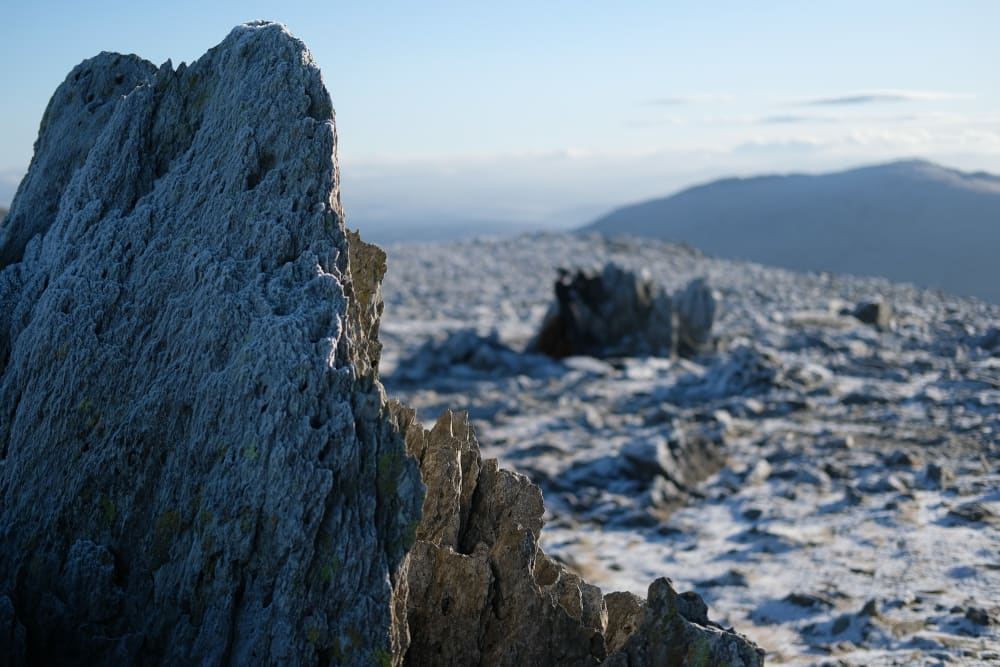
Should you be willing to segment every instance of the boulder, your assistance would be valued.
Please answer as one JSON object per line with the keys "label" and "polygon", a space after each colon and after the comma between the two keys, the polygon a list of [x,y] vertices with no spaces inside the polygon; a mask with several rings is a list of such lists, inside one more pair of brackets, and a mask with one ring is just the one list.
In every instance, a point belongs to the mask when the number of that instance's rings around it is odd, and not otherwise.
{"label": "boulder", "polygon": [[719,470],[726,461],[724,442],[707,437],[707,433],[697,429],[685,429],[675,424],[661,435],[638,438],[624,444],[621,449],[618,465],[618,473],[627,478],[638,481],[647,490],[650,503],[652,507],[671,508],[683,504],[697,484]]}
{"label": "boulder", "polygon": [[601,356],[671,355],[674,349],[673,309],[669,295],[657,288],[648,276],[639,276],[609,262],[601,271],[579,270],[572,272],[561,268],[555,286],[555,302],[547,315],[531,348],[554,358],[582,355]]}
{"label": "boulder", "polygon": [[0,595],[11,601],[17,623],[2,615],[4,642],[26,636],[26,653],[34,664],[297,664],[377,662],[406,649],[394,643],[391,602],[399,565],[410,545],[423,497],[419,475],[389,417],[375,373],[382,253],[344,233],[332,106],[318,71],[304,45],[278,24],[258,22],[237,27],[221,44],[190,65],[156,67],[133,56],[104,53],[77,66],[57,90],[45,114],[33,159],[0,238],[0,559]]}

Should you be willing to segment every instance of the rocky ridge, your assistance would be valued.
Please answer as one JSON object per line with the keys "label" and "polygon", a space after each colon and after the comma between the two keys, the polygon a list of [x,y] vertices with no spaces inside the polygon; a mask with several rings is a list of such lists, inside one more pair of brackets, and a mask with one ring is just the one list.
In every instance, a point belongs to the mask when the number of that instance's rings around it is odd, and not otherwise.
{"label": "rocky ridge", "polygon": [[677,595],[664,579],[654,583],[648,600],[608,596],[544,555],[538,546],[543,514],[540,491],[525,478],[481,459],[469,422],[449,413],[428,433],[415,424],[413,413],[387,402],[378,378],[380,291],[386,256],[343,228],[332,104],[306,48],[277,23],[245,23],[192,65],[156,67],[134,56],[104,53],[76,67],[55,94],[42,122],[34,159],[0,235],[0,650],[12,664],[438,664],[442,656],[484,664],[660,664],[661,660],[757,665],[762,655],[744,638],[711,624],[697,595]]}

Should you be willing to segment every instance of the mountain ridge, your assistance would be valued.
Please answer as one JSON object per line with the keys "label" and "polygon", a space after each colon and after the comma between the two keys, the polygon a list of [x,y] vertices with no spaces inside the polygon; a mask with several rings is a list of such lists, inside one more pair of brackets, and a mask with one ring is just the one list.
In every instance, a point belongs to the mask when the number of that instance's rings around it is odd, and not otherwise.
{"label": "mountain ridge", "polygon": [[635,235],[691,244],[707,253],[731,259],[743,259],[792,269],[881,276],[1000,303],[1000,270],[991,250],[1000,246],[1000,177],[983,172],[964,172],[921,160],[909,159],[818,175],[776,174],[744,178],[725,178],[686,189],[672,195],[621,207],[584,226],[580,231]]}

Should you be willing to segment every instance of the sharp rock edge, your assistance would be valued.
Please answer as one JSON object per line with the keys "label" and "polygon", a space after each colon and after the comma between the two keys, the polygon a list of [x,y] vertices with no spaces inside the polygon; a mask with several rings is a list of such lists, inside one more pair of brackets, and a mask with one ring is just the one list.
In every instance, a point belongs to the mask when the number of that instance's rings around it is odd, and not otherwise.
{"label": "sharp rock edge", "polygon": [[744,637],[710,622],[705,603],[694,593],[677,594],[666,578],[651,583],[647,602],[628,593],[606,595],[543,553],[538,544],[544,509],[541,490],[522,475],[499,468],[495,459],[483,460],[467,415],[446,412],[429,431],[415,422],[415,412],[392,400],[389,406],[400,432],[405,434],[408,451],[419,463],[426,490],[422,518],[414,534],[416,542],[403,568],[406,588],[398,588],[398,617],[406,616],[410,638],[404,662],[410,665],[614,665],[620,667],[646,667],[669,665],[763,665],[763,652]]}
{"label": "sharp rock edge", "polygon": [[257,21],[240,27],[191,66],[154,66],[134,56],[104,53],[76,67],[54,94],[40,126],[35,155],[0,233],[0,642],[0,664],[435,664],[443,656],[485,664],[590,664],[607,657],[612,664],[760,664],[761,656],[745,639],[710,625],[698,602],[676,595],[664,579],[652,584],[649,601],[608,598],[548,558],[537,548],[542,512],[541,492],[524,478],[482,460],[467,419],[448,414],[428,433],[414,424],[412,412],[387,403],[376,373],[384,253],[344,231],[331,100],[305,46],[278,24]]}

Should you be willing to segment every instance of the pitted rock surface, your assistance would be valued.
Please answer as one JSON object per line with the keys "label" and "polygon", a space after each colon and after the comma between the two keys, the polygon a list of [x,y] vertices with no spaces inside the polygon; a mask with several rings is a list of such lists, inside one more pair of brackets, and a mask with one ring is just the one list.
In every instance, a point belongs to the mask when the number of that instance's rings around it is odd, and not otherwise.
{"label": "pitted rock surface", "polygon": [[[388,419],[376,379],[378,263],[363,246],[347,242],[341,208],[332,104],[308,50],[279,24],[255,23],[237,27],[223,42],[190,66],[157,68],[132,56],[102,54],[74,69],[53,97],[42,125],[34,159],[3,230],[0,286],[0,595],[7,595],[17,616],[3,612],[4,642],[18,642],[26,627],[28,658],[39,664],[312,664],[323,662],[375,662],[392,653],[391,585],[423,497],[419,476]],[[350,253],[366,268],[362,281],[352,276]]]}

